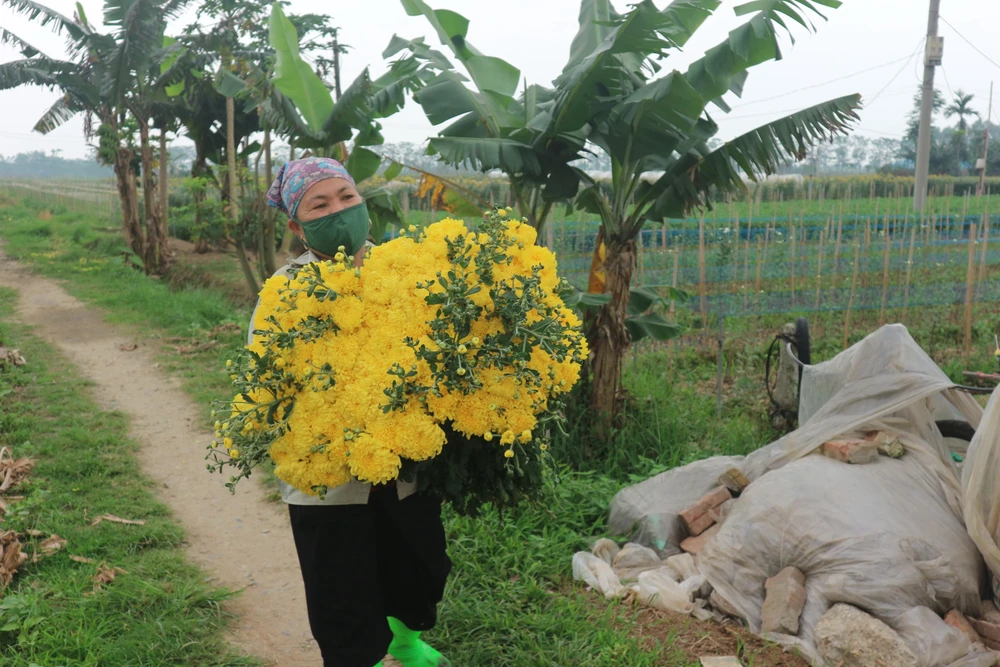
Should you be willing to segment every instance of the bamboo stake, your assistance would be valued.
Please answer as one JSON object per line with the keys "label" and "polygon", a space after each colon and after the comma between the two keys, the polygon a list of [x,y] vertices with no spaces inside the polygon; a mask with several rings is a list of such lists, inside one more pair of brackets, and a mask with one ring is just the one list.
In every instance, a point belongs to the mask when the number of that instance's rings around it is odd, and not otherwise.
{"label": "bamboo stake", "polygon": [[791,269],[791,295],[793,309],[796,302],[796,278],[795,274],[796,256],[796,242],[797,230],[795,225],[794,218],[792,218],[789,225],[791,238],[791,261],[790,265]]}
{"label": "bamboo stake", "polygon": [[762,258],[764,246],[764,241],[759,235],[757,246],[757,262],[756,271],[755,294],[755,311],[759,312],[760,301],[761,283]]}
{"label": "bamboo stake", "polygon": [[703,330],[707,331],[708,323],[707,300],[706,270],[705,261],[705,219],[703,213],[699,223],[699,268],[700,290],[700,302],[703,319]]}
{"label": "bamboo stake", "polygon": [[891,237],[888,227],[889,216],[886,214],[886,221],[884,255],[884,262],[882,292],[882,297],[879,321],[882,327],[885,323],[885,314],[887,298],[889,275],[889,270],[891,246]]}
{"label": "bamboo stake", "polygon": [[814,309],[818,310],[819,308],[820,297],[822,282],[822,269],[823,259],[824,243],[826,236],[826,231],[821,232],[818,259],[818,265],[816,279],[816,296]]}
{"label": "bamboo stake", "polygon": [[971,342],[972,312],[975,274],[975,247],[977,235],[977,228],[976,223],[972,223],[970,229],[968,248],[967,285],[965,304],[965,323],[964,356],[967,361],[971,353]]}
{"label": "bamboo stake", "polygon": [[744,311],[746,311],[748,303],[747,292],[749,272],[749,258],[750,242],[749,236],[745,243],[744,270],[742,289],[744,298],[743,302]]}
{"label": "bamboo stake", "polygon": [[844,325],[843,340],[843,349],[847,350],[848,336],[850,328],[851,314],[853,307],[857,283],[860,251],[860,240],[856,236],[855,241],[854,266],[850,297]]}
{"label": "bamboo stake", "polygon": [[[672,282],[672,286],[676,291],[678,284],[679,260],[680,254],[679,249],[673,252],[674,256],[674,260]],[[674,355],[676,350],[677,342],[676,337],[670,341],[670,345],[668,355],[669,361],[672,368]],[[675,321],[675,311],[676,303],[675,299],[671,298],[669,308],[669,312],[671,321]]]}
{"label": "bamboo stake", "polygon": [[916,233],[916,226],[910,227],[910,236],[909,251],[906,266],[905,289],[904,297],[903,320],[904,324],[908,321],[907,318],[909,295],[910,284],[913,262],[913,257]]}
{"label": "bamboo stake", "polygon": [[[842,202],[839,207],[836,241],[834,253],[834,272],[836,273],[839,269],[839,258],[842,238],[843,208]],[[850,191],[850,185],[849,187],[849,193]]]}
{"label": "bamboo stake", "polygon": [[983,245],[979,267],[976,290],[977,298],[982,299],[983,282],[985,281],[988,258],[988,250],[990,230],[990,225],[989,202],[987,200],[983,217],[984,222],[983,227]]}

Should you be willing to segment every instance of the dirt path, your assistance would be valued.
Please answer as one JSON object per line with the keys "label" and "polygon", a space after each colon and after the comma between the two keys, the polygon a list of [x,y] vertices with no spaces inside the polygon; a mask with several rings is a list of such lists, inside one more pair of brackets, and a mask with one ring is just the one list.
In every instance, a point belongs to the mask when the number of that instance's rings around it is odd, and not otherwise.
{"label": "dirt path", "polygon": [[181,389],[178,381],[156,368],[151,349],[141,343],[137,350],[125,352],[133,340],[66,292],[58,283],[36,275],[26,280],[27,269],[3,255],[0,246],[0,285],[19,291],[18,314],[42,338],[55,345],[94,383],[93,392],[101,407],[129,414],[131,421],[130,435],[142,444],[139,456],[143,471],[154,481],[159,498],[168,505],[186,532],[186,546],[189,559],[206,570],[225,587],[245,590],[228,608],[240,617],[234,622],[232,642],[250,654],[282,666],[307,667],[322,663],[309,631],[302,583],[285,509],[283,504],[269,502],[258,484],[241,483],[234,498],[225,487],[222,475],[209,475],[205,468],[204,451],[213,434],[200,427],[197,407]]}

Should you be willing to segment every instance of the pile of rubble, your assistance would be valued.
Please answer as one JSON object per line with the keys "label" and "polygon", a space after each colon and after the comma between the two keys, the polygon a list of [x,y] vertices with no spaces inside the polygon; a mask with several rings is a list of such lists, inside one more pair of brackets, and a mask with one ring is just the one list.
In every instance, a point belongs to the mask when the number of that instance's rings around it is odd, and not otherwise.
{"label": "pile of rubble", "polygon": [[[612,502],[608,533],[630,539],[622,548],[608,538],[573,556],[573,576],[605,596],[706,620],[743,623],[755,634],[793,648],[816,666],[988,667],[1000,664],[1000,610],[986,596],[991,580],[979,543],[967,531],[962,504],[980,497],[967,493],[948,446],[935,427],[935,419],[962,419],[979,426],[983,410],[967,396],[955,393],[950,382],[900,326],[885,328],[840,357],[814,368],[810,407],[799,430],[745,457],[715,457],[674,469],[620,491]],[[973,440],[968,459],[973,468],[977,443]]]}

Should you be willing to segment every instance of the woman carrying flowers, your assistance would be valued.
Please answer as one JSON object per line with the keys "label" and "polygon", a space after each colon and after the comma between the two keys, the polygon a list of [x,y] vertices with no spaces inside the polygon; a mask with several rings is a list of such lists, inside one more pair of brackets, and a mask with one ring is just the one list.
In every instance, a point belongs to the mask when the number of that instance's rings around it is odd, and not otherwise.
{"label": "woman carrying flowers", "polygon": [[[291,525],[303,577],[311,632],[320,646],[325,667],[378,667],[387,653],[407,667],[445,667],[450,662],[419,638],[422,632],[433,628],[451,564],[446,552],[440,497],[416,491],[416,483],[397,480],[375,486],[354,479],[317,495],[308,494],[286,482],[279,481],[281,497],[289,506]],[[353,255],[356,268],[363,264],[370,224],[367,208],[350,175],[340,163],[330,158],[305,158],[283,165],[268,193],[268,203],[288,217],[288,229],[302,240],[308,251],[275,274],[282,276],[315,262]],[[252,317],[248,344],[253,344],[255,327]]]}

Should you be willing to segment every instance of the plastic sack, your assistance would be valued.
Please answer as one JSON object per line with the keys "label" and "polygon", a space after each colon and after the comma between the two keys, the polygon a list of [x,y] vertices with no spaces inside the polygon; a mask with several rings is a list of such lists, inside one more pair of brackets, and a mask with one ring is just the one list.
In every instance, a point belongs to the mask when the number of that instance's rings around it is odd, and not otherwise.
{"label": "plastic sack", "polygon": [[[912,338],[904,326],[896,324],[883,327],[830,361],[804,368],[800,401],[800,428],[775,442],[747,456],[742,467],[744,474],[752,481],[814,451],[828,440],[870,430],[904,431],[921,437],[925,447],[918,454],[928,468],[933,468],[941,483],[952,488],[954,506],[960,507],[960,489],[954,483],[958,478],[958,471],[933,421],[943,414],[958,416],[977,428],[984,412],[972,397],[954,389],[954,384]],[[919,425],[914,429],[914,416]]]}
{"label": "plastic sack", "polygon": [[1000,487],[997,480],[997,472],[1000,468],[1000,391],[994,391],[986,407],[982,421],[970,445],[962,476],[964,491],[964,517],[968,532],[978,547],[994,577],[1000,577]]}
{"label": "plastic sack", "polygon": [[599,558],[610,565],[620,550],[619,546],[611,540],[606,538],[599,538],[594,544],[591,549],[592,553]]}
{"label": "plastic sack", "polygon": [[690,615],[694,608],[691,598],[681,585],[672,578],[670,573],[660,570],[650,570],[639,575],[638,582],[638,600],[640,604],[661,610]]}
{"label": "plastic sack", "polygon": [[818,620],[834,602],[843,602],[866,610],[887,623],[917,606],[926,606],[941,614],[955,607],[970,615],[978,614],[982,561],[934,473],[927,471],[918,457],[907,454],[899,460],[883,457],[869,465],[850,465],[817,455],[795,461],[758,479],[747,488],[718,534],[705,547],[696,560],[699,569],[713,587],[746,620],[753,631],[760,633],[765,580],[791,565],[805,573],[807,598],[800,620],[798,638],[809,645]]}
{"label": "plastic sack", "polygon": [[609,600],[623,595],[624,589],[617,576],[608,564],[590,552],[578,552],[572,558],[572,572],[574,580],[582,581],[588,586],[602,594]]}
{"label": "plastic sack", "polygon": [[965,656],[972,648],[972,643],[962,631],[948,624],[932,610],[926,607],[915,607],[892,621],[890,625],[900,636],[918,660],[918,667],[940,667],[951,664]]}
{"label": "plastic sack", "polygon": [[742,467],[743,456],[729,457],[716,457],[700,461],[662,473],[642,482],[621,490],[613,498],[610,506],[609,533],[620,535],[629,535],[633,541],[654,548],[664,557],[681,553],[679,544],[688,534],[678,513],[692,505],[713,489],[719,486],[718,478],[729,469]]}

